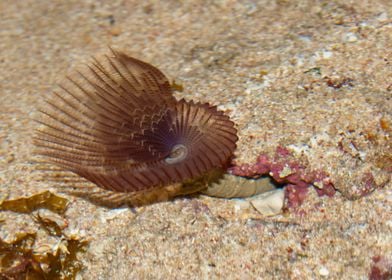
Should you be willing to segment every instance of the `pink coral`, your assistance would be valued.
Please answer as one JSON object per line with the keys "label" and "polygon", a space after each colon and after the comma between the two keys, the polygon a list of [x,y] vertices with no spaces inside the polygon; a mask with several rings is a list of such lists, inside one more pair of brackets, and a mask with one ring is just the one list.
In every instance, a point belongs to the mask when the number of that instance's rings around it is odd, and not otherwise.
{"label": "pink coral", "polygon": [[377,185],[375,181],[374,177],[371,172],[367,172],[363,174],[362,178],[363,186],[360,190],[361,194],[361,196],[365,196],[369,194],[373,191],[374,191]]}
{"label": "pink coral", "polygon": [[287,184],[285,188],[285,194],[287,201],[287,207],[290,208],[296,208],[302,204],[306,197],[308,191],[308,187],[298,186],[293,185],[291,184]]}
{"label": "pink coral", "polygon": [[270,158],[267,154],[262,154],[259,156],[254,164],[246,164],[238,166],[234,166],[229,169],[229,173],[240,176],[255,178],[265,175],[271,176],[278,184],[285,185],[285,191],[287,202],[287,206],[290,208],[295,208],[302,204],[308,191],[309,186],[314,185],[317,192],[320,196],[326,195],[330,197],[334,195],[336,191],[328,176],[324,171],[318,170],[309,170],[294,157],[288,149],[279,145],[276,150],[273,158]]}
{"label": "pink coral", "polygon": [[373,262],[369,275],[369,279],[372,280],[385,280],[392,279],[392,264],[391,260],[386,258],[382,256],[375,256],[372,258]]}

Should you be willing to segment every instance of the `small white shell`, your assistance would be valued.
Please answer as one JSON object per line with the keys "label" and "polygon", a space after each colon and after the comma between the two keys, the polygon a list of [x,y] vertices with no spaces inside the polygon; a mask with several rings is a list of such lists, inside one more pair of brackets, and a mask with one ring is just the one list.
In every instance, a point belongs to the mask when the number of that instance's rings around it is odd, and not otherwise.
{"label": "small white shell", "polygon": [[271,216],[279,214],[281,212],[284,205],[284,190],[282,189],[275,189],[259,195],[250,199],[250,202],[252,205],[257,211],[265,216]]}

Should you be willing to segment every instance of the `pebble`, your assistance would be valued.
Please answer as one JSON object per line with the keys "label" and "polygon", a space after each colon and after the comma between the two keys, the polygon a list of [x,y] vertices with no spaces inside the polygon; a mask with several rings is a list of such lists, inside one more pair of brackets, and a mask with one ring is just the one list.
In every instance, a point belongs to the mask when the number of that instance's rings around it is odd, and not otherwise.
{"label": "pebble", "polygon": [[327,277],[329,275],[329,271],[326,267],[322,266],[319,270],[320,277],[321,276]]}
{"label": "pebble", "polygon": [[351,32],[349,32],[345,34],[343,38],[345,42],[349,42],[352,43],[358,41],[358,39],[357,35]]}
{"label": "pebble", "polygon": [[388,21],[388,16],[387,12],[382,12],[377,18],[377,20],[381,22],[385,22]]}

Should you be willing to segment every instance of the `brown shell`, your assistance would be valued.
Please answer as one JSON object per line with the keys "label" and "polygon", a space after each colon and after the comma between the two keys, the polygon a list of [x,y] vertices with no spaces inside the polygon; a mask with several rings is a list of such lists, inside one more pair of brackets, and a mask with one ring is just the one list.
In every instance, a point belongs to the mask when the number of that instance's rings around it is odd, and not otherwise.
{"label": "brown shell", "polygon": [[87,179],[104,189],[120,192],[142,192],[146,190],[197,178],[212,169],[225,167],[236,146],[237,137],[233,122],[214,106],[182,100],[178,101],[173,97],[168,79],[155,67],[117,51],[99,58],[94,58],[92,63],[70,75],[60,86],[60,90],[47,100],[38,120],[42,125],[38,130],[34,139],[38,154],[44,157],[46,162],[53,163],[65,170],[71,171]]}
{"label": "brown shell", "polygon": [[210,196],[224,198],[245,198],[257,195],[275,189],[275,185],[270,177],[263,177],[255,179],[250,179],[242,177],[229,174],[224,174],[223,177],[219,177],[208,184],[207,188],[202,191],[203,194]]}

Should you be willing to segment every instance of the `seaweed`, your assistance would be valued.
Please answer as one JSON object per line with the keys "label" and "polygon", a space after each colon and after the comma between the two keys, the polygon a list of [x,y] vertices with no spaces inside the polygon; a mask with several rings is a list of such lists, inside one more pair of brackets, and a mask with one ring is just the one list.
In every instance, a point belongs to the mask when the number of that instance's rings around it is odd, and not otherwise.
{"label": "seaweed", "polygon": [[68,204],[68,200],[62,197],[58,196],[54,194],[49,191],[45,191],[40,193],[33,195],[29,197],[24,197],[12,200],[5,200],[0,203],[0,210],[6,210],[21,213],[30,213],[36,210],[41,208],[45,208],[52,211],[60,214],[64,212]]}
{"label": "seaweed", "polygon": [[14,240],[10,242],[6,242],[0,239],[0,275],[1,279],[62,279],[66,280],[75,279],[76,274],[83,268],[82,263],[77,259],[77,254],[84,251],[88,241],[62,237],[61,244],[49,251],[39,251],[33,249],[36,239],[36,233],[19,233]]}
{"label": "seaweed", "polygon": [[[79,252],[84,252],[89,241],[80,238],[76,235],[68,236],[62,232],[68,225],[67,220],[55,213],[63,213],[68,205],[68,200],[47,191],[27,197],[24,197],[12,200],[3,200],[0,204],[0,210],[6,210],[26,214],[31,214],[33,219],[49,236],[53,237],[58,241],[53,244],[42,244],[38,241],[37,232],[21,232],[15,233],[11,241],[0,239],[0,279],[59,279],[68,280],[75,279],[77,273],[83,269],[83,265],[77,256]],[[36,209],[41,209],[34,213]]]}

